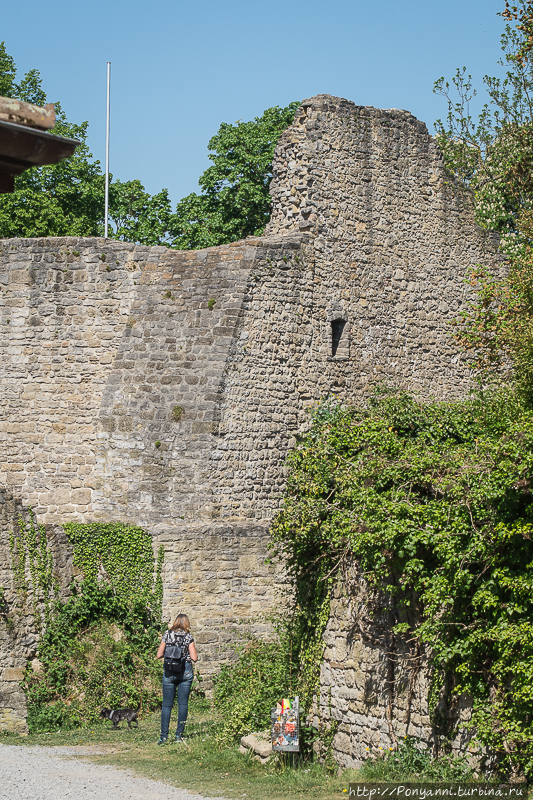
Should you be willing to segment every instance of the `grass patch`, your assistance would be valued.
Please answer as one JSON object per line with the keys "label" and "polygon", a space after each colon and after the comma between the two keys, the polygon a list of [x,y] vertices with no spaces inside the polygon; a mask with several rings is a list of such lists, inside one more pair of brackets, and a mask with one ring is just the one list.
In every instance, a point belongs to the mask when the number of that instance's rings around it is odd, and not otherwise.
{"label": "grass patch", "polygon": [[360,776],[369,782],[415,782],[441,783],[445,784],[454,782],[467,783],[475,782],[473,770],[469,764],[466,756],[462,756],[442,754],[438,759],[433,759],[430,750],[420,748],[414,738],[406,736],[396,749],[390,749],[382,754],[372,754],[365,762],[360,771]]}

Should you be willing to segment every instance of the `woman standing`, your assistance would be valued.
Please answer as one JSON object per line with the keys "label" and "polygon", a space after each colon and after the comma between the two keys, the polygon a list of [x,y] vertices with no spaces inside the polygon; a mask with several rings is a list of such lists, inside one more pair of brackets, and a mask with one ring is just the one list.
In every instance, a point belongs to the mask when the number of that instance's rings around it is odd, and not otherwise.
{"label": "woman standing", "polygon": [[178,708],[178,720],[175,738],[175,742],[182,742],[184,729],[188,714],[188,701],[194,673],[192,664],[197,662],[197,655],[192,634],[190,632],[190,625],[188,616],[180,613],[176,618],[172,627],[166,631],[159,646],[157,654],[157,659],[164,659],[166,645],[179,646],[188,651],[182,672],[168,673],[164,670],[162,683],[163,689],[163,700],[161,716],[161,732],[158,744],[162,745],[166,743],[168,737],[170,718],[175,697],[177,692]]}

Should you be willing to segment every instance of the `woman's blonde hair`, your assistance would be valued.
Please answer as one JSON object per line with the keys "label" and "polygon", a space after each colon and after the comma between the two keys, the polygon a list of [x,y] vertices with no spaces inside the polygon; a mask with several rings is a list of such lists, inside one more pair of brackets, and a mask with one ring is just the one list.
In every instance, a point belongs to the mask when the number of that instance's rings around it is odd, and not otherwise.
{"label": "woman's blonde hair", "polygon": [[184,614],[179,614],[174,621],[172,628],[173,631],[182,630],[187,633],[190,631],[190,625],[188,616]]}

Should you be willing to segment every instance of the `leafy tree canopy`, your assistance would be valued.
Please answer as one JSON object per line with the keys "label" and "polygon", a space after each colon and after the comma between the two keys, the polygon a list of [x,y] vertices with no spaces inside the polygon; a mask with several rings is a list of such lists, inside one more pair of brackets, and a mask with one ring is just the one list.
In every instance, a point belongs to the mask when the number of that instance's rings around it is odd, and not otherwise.
{"label": "leafy tree canopy", "polygon": [[[55,103],[57,119],[54,133],[81,141],[73,156],[57,164],[30,169],[15,179],[15,193],[0,196],[0,237],[75,236],[102,236],[104,232],[104,178],[99,161],[94,160],[87,145],[87,121],[79,125],[69,123],[59,103]],[[167,243],[171,209],[167,190],[150,197],[138,180],[124,182],[110,181],[110,206],[111,238],[148,244]],[[0,47],[0,94],[40,105],[47,103],[39,71],[33,68],[18,83],[15,63],[1,42]]]}
{"label": "leafy tree canopy", "polygon": [[210,141],[208,147],[213,164],[199,178],[202,194],[191,193],[177,204],[174,233],[176,246],[182,249],[193,249],[218,245],[262,233],[270,215],[269,185],[272,177],[272,162],[276,145],[281,134],[292,122],[299,102],[292,102],[285,108],[275,107],[267,109],[262,116],[248,122],[237,121],[234,125],[223,123],[218,132]]}
{"label": "leafy tree canopy", "polygon": [[501,39],[502,59],[497,63],[506,70],[504,78],[485,76],[483,80],[489,99],[476,120],[470,115],[470,102],[478,94],[465,67],[457,70],[452,82],[453,88],[443,77],[436,81],[433,91],[445,97],[448,105],[448,114],[445,122],[438,120],[435,125],[438,139],[449,169],[473,190],[478,221],[482,226],[500,232],[505,253],[519,255],[524,241],[531,238],[530,222],[533,211],[533,181],[531,171],[533,152],[533,56],[529,42],[528,26],[533,25],[533,2],[521,0],[518,7],[510,7],[507,1],[501,16],[508,21]]}
{"label": "leafy tree canopy", "polygon": [[[251,122],[239,122],[234,125],[224,123],[209,144],[213,164],[200,178],[201,194],[191,194],[178,203],[174,213],[166,188],[154,195],[148,194],[139,180],[110,180],[110,238],[151,245],[162,244],[182,249],[192,249],[230,242],[262,231],[269,217],[270,199],[268,192],[273,154],[279,135],[292,122],[297,102],[284,109],[273,107]],[[102,236],[104,232],[104,177],[99,160],[94,160],[87,145],[87,121],[79,125],[69,123],[59,103],[55,103],[57,118],[55,133],[81,141],[72,157],[54,165],[30,169],[16,178],[14,194],[0,196],[0,237],[75,236]],[[39,71],[33,68],[18,82],[15,62],[0,43],[0,94],[40,105],[47,103]]]}
{"label": "leafy tree canopy", "polygon": [[462,346],[473,353],[472,364],[483,382],[512,377],[529,398],[533,401],[533,1],[521,0],[513,7],[507,0],[501,14],[506,24],[501,40],[503,59],[498,63],[506,69],[504,78],[485,76],[484,81],[489,99],[476,120],[470,115],[469,105],[476,92],[465,68],[457,70],[452,87],[442,77],[435,83],[435,91],[446,98],[448,105],[447,119],[436,123],[437,136],[449,170],[472,195],[478,224],[500,233],[502,250],[509,258],[509,273],[506,279],[495,278],[491,271],[478,268],[471,271],[469,280],[477,291],[477,299],[463,316],[457,329],[457,338]]}

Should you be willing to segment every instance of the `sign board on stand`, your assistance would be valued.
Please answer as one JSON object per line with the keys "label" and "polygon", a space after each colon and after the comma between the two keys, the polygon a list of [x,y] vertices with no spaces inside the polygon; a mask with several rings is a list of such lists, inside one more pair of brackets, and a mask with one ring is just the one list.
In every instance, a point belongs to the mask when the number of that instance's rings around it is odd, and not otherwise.
{"label": "sign board on stand", "polygon": [[300,719],[299,698],[295,697],[293,701],[286,708],[282,706],[282,710],[274,708],[271,711],[271,731],[272,749],[275,751],[290,752],[299,752],[299,735]]}

